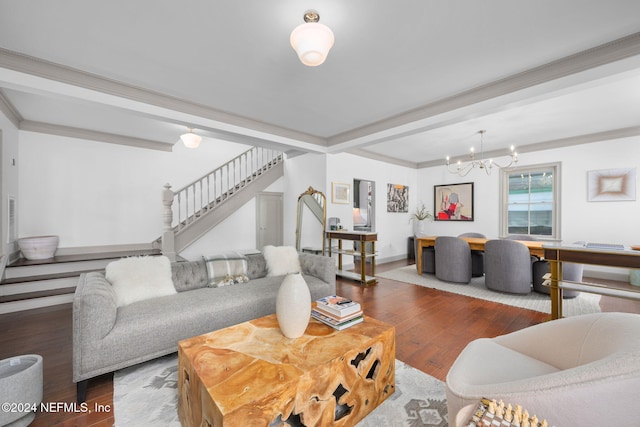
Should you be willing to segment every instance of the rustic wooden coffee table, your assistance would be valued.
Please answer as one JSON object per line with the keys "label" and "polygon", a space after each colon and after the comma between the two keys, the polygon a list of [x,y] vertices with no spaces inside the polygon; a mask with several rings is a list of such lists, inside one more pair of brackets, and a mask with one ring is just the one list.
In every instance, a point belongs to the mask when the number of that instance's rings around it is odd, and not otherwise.
{"label": "rustic wooden coffee table", "polygon": [[298,425],[311,426],[353,426],[380,404],[395,391],[395,328],[367,316],[362,323],[341,331],[336,330],[312,319],[304,335],[297,339],[288,339],[281,334],[275,314],[224,329],[181,341],[178,346],[179,362],[179,414],[183,427],[202,426],[230,427]]}

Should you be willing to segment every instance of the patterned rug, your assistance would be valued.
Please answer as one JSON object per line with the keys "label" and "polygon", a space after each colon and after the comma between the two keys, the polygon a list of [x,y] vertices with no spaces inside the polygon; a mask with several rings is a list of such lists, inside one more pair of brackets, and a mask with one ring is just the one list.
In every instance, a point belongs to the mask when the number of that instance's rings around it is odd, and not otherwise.
{"label": "patterned rug", "polygon": [[[377,276],[398,281],[436,289],[485,300],[550,314],[551,305],[549,296],[535,292],[525,295],[506,294],[489,290],[485,286],[483,277],[472,278],[471,284],[457,284],[440,281],[432,274],[418,275],[414,264],[396,269],[376,274]],[[600,295],[581,292],[577,298],[563,299],[563,316],[571,316],[600,312]]]}
{"label": "patterned rug", "polygon": [[[177,411],[177,355],[173,354],[159,359],[118,371],[114,374],[114,415],[116,427],[146,427],[151,426],[180,427]],[[396,392],[356,426],[361,427],[448,427],[445,388],[444,383],[396,359]]]}

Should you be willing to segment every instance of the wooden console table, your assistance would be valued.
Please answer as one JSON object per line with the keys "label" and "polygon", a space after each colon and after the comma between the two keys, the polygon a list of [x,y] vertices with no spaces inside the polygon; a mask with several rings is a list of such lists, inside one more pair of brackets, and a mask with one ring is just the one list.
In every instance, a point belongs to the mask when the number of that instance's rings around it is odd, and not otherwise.
{"label": "wooden console table", "polygon": [[562,317],[563,289],[580,291],[610,296],[640,300],[640,287],[625,284],[617,285],[582,282],[564,281],[562,277],[562,263],[566,262],[604,266],[640,269],[640,252],[636,250],[591,249],[576,245],[552,245],[546,244],[543,246],[545,259],[550,262],[550,270],[551,276],[549,285],[551,298],[551,319],[557,319]]}
{"label": "wooden console table", "polygon": [[[375,243],[377,240],[377,233],[373,232],[362,232],[338,230],[326,231],[329,249],[329,257],[334,252],[338,254],[338,269],[336,274],[340,276],[359,281],[364,285],[373,284],[377,283],[375,276]],[[342,255],[348,255],[356,257],[360,256],[360,273],[356,273],[343,270]],[[355,248],[349,249],[343,248],[343,240],[347,240],[356,242],[360,242],[360,249],[358,252]],[[371,276],[366,275],[366,260],[371,258]],[[332,240],[337,239],[338,243],[337,248],[332,248]],[[367,243],[371,243],[371,251],[367,251]]]}

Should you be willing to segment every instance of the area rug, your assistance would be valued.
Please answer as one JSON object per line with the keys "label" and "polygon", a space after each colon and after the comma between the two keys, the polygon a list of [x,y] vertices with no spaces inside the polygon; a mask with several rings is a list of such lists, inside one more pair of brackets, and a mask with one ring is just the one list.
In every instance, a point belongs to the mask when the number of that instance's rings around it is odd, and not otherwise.
{"label": "area rug", "polygon": [[[550,314],[551,307],[550,296],[533,292],[527,295],[506,294],[489,290],[485,286],[483,277],[472,278],[471,284],[459,284],[440,281],[433,274],[418,275],[414,264],[385,272],[377,273],[379,277],[436,289],[485,300]],[[571,316],[600,312],[600,295],[582,292],[575,298],[563,299],[563,316]]]}
{"label": "area rug", "polygon": [[[174,354],[118,371],[114,375],[114,415],[116,427],[146,427],[151,426],[180,427],[177,411],[177,356]],[[356,426],[363,427],[448,427],[445,387],[444,383],[396,359],[396,391],[376,409]]]}

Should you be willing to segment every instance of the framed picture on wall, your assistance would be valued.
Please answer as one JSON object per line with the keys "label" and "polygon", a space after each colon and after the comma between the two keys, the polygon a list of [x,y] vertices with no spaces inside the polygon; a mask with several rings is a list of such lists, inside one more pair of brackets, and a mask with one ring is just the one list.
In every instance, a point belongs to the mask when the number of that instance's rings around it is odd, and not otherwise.
{"label": "framed picture on wall", "polygon": [[474,185],[471,181],[470,183],[439,185],[434,185],[434,221],[474,221]]}
{"label": "framed picture on wall", "polygon": [[337,204],[350,204],[350,184],[342,183],[332,182],[332,203]]}
{"label": "framed picture on wall", "polygon": [[409,197],[408,195],[409,187],[404,185],[396,184],[387,184],[387,212],[400,212],[404,213],[408,212],[408,203]]}
{"label": "framed picture on wall", "polygon": [[636,201],[636,168],[628,168],[626,169],[611,169],[588,171],[588,202],[609,201]]}

